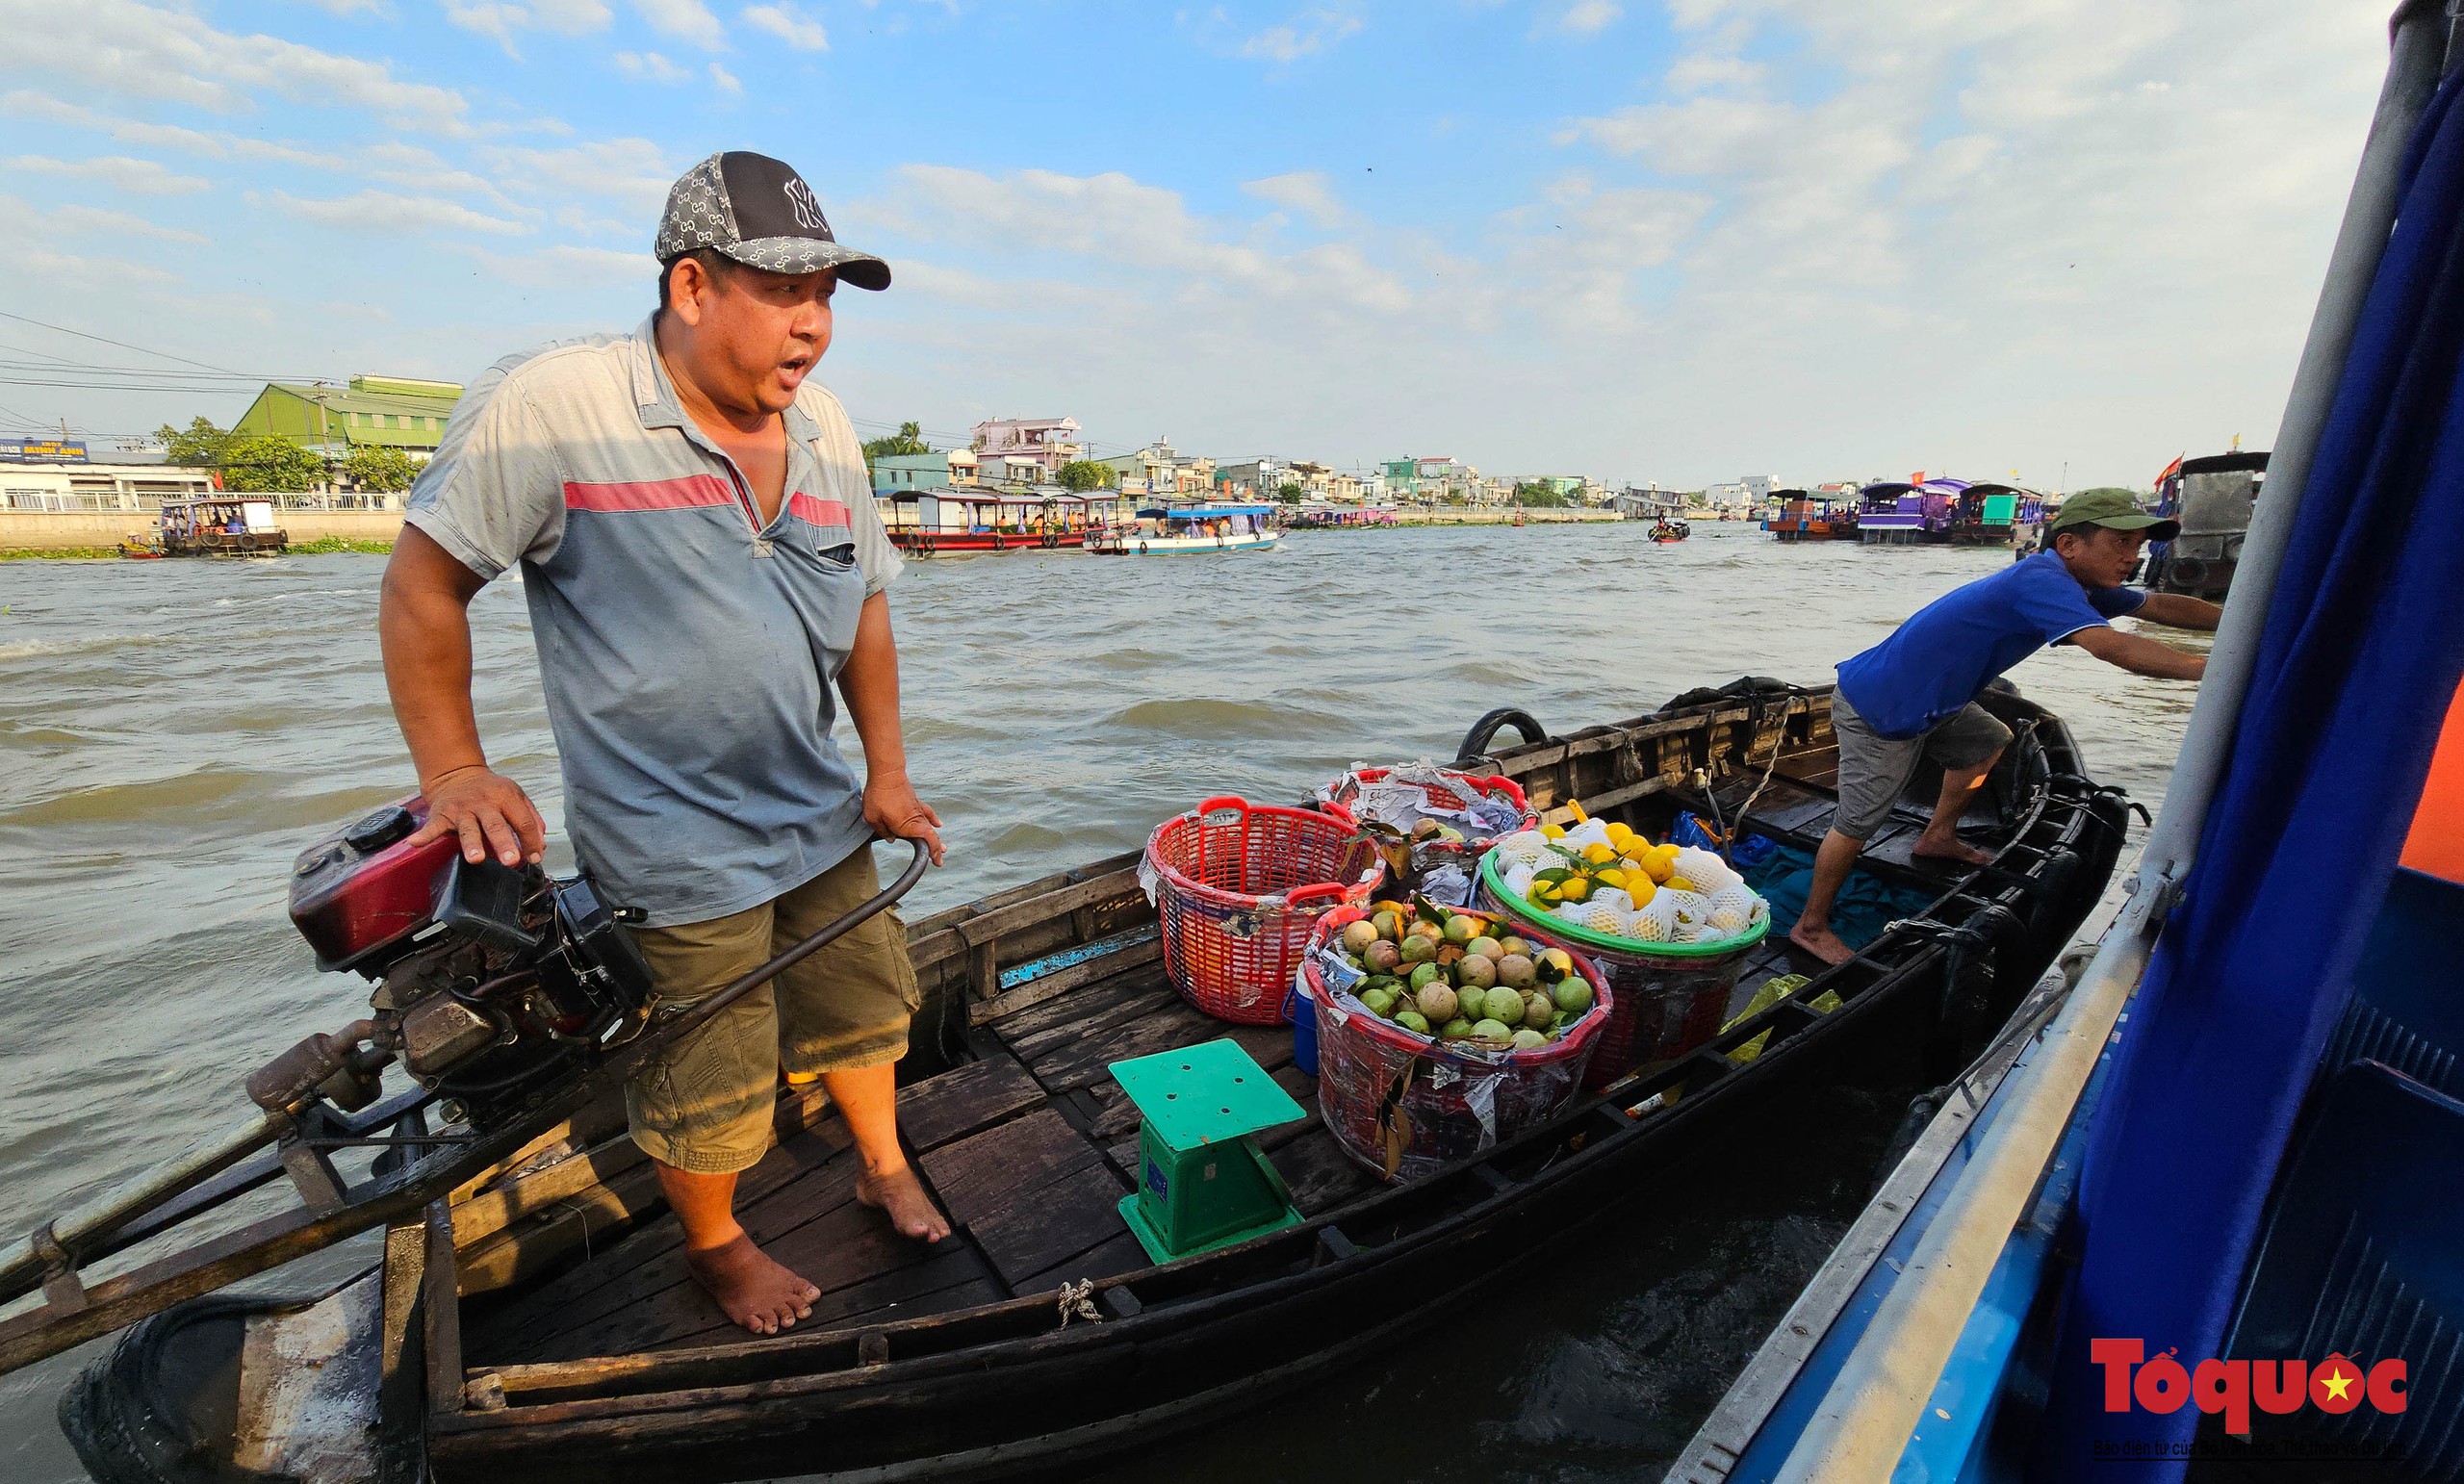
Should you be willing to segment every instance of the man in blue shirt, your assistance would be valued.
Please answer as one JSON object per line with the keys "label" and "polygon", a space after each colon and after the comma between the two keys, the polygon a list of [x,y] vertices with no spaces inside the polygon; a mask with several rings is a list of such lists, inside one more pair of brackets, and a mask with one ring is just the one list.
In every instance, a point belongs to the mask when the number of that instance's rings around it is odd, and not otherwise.
{"label": "man in blue shirt", "polygon": [[2044,646],[2066,643],[2137,675],[2195,680],[2203,677],[2206,659],[2110,627],[2108,619],[2127,615],[2188,629],[2214,630],[2221,611],[2216,604],[2178,595],[2151,594],[2123,586],[2148,540],[2172,540],[2179,523],[2144,514],[2123,491],[2089,493],[2067,501],[2048,527],[2049,549],[1937,600],[1902,625],[1887,640],[1839,665],[1832,713],[1838,750],[1838,809],[1817,856],[1806,907],[1789,934],[1792,943],[1831,965],[1854,956],[1829,925],[1834,904],[1866,840],[1883,825],[1921,761],[1930,755],[1945,772],[1932,818],[1911,853],[1974,865],[1989,857],[1956,835],[1958,821],[2012,737],[2010,729],[1974,702],[2006,670]]}

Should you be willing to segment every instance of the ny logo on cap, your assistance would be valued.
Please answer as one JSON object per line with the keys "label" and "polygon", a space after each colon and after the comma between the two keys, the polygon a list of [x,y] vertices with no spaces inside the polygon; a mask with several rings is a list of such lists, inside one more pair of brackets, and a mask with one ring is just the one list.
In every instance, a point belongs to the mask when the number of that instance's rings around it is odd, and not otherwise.
{"label": "ny logo on cap", "polygon": [[827,234],[829,229],[820,204],[809,188],[801,178],[790,176],[784,187],[784,196],[796,222],[808,231]]}

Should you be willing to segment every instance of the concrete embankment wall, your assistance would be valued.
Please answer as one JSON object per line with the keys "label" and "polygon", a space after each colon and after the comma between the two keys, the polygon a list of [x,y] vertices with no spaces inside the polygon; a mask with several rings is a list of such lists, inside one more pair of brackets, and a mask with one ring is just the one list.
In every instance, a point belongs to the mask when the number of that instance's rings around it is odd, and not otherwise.
{"label": "concrete embankment wall", "polygon": [[[156,518],[151,511],[0,511],[0,550],[55,550],[115,547],[125,537],[148,537],[156,530]],[[399,511],[333,510],[294,510],[277,511],[277,521],[293,542],[309,542],[331,537],[361,541],[392,542],[398,536],[403,517]]]}

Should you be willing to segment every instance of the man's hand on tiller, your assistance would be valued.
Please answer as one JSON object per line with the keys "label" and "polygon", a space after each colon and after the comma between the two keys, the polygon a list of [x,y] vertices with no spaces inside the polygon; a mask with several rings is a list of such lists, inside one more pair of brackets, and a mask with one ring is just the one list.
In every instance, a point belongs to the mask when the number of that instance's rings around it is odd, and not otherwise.
{"label": "man's hand on tiller", "polygon": [[415,845],[450,833],[458,834],[465,858],[475,864],[485,859],[491,850],[507,868],[542,860],[545,841],[544,820],[517,782],[479,764],[449,770],[422,784],[431,811],[425,824],[406,843]]}
{"label": "man's hand on tiller", "polygon": [[863,817],[875,832],[884,837],[922,840],[935,866],[943,863],[945,852],[937,829],[941,822],[936,812],[921,801],[910,780],[903,774],[893,778],[868,777],[863,795]]}

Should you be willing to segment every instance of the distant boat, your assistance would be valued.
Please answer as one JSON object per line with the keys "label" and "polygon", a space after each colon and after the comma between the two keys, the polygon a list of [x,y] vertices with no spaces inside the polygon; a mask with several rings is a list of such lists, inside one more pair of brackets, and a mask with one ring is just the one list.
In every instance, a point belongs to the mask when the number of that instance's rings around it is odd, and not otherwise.
{"label": "distant boat", "polygon": [[1140,510],[1135,520],[1090,532],[1085,539],[1085,550],[1097,554],[1127,555],[1179,554],[1213,551],[1268,550],[1277,546],[1281,532],[1271,525],[1276,507],[1266,504],[1217,503],[1193,506],[1154,506]]}
{"label": "distant boat", "polygon": [[1074,494],[1036,491],[973,491],[945,486],[877,494],[887,534],[899,550],[915,556],[1000,551],[1026,549],[1077,550],[1091,526],[1088,498]]}
{"label": "distant boat", "polygon": [[1779,502],[1773,514],[1762,523],[1762,528],[1771,533],[1776,540],[1787,543],[1858,539],[1859,515],[1855,502],[1817,496],[1800,488],[1776,492],[1774,497]]}

